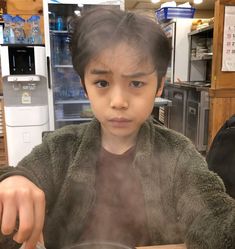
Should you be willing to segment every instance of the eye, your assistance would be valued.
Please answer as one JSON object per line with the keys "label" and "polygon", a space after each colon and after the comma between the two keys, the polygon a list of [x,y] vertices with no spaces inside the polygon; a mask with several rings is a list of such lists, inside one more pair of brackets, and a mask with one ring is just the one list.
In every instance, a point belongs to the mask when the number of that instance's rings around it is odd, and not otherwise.
{"label": "eye", "polygon": [[107,81],[103,80],[98,80],[100,81],[96,81],[95,84],[98,88],[104,88],[108,86],[109,84]]}
{"label": "eye", "polygon": [[130,84],[130,86],[135,88],[139,88],[143,86],[144,86],[144,82],[140,81],[132,81]]}

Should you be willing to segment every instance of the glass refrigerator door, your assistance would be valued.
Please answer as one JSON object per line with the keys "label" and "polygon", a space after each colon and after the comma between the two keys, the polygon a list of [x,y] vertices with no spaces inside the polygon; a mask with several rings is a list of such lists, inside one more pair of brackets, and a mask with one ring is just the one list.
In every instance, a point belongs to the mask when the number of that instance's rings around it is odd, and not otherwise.
{"label": "glass refrigerator door", "polygon": [[69,21],[74,14],[74,11],[78,10],[78,4],[48,4],[49,22],[50,57],[50,64],[52,85],[54,114],[54,128],[59,128],[65,125],[73,123],[78,123],[91,120],[92,116],[93,116],[88,99],[87,99],[79,77],[73,68],[71,58],[70,50],[69,48],[70,38],[68,34],[68,29]]}

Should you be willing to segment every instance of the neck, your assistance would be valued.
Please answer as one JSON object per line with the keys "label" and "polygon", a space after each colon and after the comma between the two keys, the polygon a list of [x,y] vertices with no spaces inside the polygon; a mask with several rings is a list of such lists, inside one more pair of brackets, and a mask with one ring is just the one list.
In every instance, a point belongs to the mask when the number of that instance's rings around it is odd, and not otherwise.
{"label": "neck", "polygon": [[114,154],[122,154],[135,145],[136,141],[137,134],[134,134],[130,136],[126,137],[120,137],[104,134],[106,133],[102,132],[102,145],[104,149]]}

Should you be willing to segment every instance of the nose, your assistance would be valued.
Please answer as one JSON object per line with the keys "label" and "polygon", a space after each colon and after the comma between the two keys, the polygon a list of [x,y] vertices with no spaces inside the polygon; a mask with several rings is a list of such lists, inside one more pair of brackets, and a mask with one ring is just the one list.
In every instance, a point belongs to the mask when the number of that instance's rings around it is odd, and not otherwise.
{"label": "nose", "polygon": [[110,107],[114,109],[127,109],[129,105],[129,101],[126,92],[125,94],[125,90],[120,87],[117,87],[113,89],[110,100]]}

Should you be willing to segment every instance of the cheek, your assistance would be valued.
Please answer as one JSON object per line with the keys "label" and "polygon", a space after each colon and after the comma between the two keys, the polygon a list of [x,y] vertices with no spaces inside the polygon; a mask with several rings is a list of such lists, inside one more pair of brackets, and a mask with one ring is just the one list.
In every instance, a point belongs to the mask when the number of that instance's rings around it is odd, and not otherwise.
{"label": "cheek", "polygon": [[96,117],[103,113],[104,111],[105,106],[106,106],[104,102],[105,102],[104,99],[97,98],[97,97],[91,94],[89,99],[90,101],[91,108],[93,112]]}
{"label": "cheek", "polygon": [[144,98],[140,100],[140,98],[134,105],[136,110],[138,110],[139,115],[144,117],[145,116],[149,116],[147,115],[151,114],[152,110],[154,106],[155,95],[152,94],[151,96],[147,96]]}

